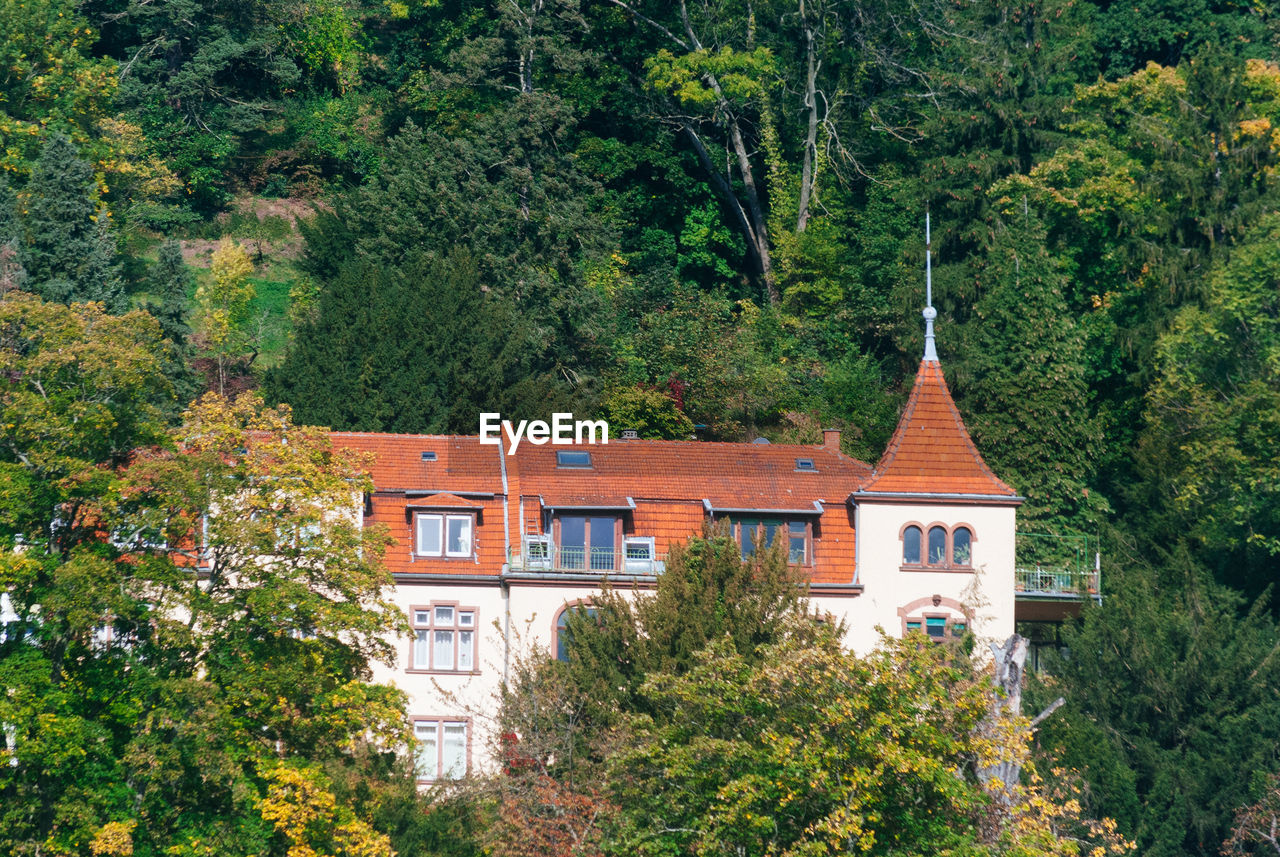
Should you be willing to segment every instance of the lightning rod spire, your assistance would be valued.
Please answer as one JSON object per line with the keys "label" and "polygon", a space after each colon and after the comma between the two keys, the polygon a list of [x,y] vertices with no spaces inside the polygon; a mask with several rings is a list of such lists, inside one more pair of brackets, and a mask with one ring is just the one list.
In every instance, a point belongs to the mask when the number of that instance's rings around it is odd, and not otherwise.
{"label": "lightning rod spire", "polygon": [[935,345],[934,330],[934,323],[937,313],[932,304],[931,259],[930,215],[926,211],[926,306],[923,311],[926,326],[925,335],[925,342],[924,361],[938,362]]}

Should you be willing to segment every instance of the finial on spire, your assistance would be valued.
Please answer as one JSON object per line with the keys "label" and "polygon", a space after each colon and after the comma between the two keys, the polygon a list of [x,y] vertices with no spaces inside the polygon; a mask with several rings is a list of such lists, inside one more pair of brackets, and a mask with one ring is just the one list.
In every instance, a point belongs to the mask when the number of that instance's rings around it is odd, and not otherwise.
{"label": "finial on spire", "polygon": [[926,212],[926,306],[923,312],[926,327],[925,334],[925,342],[924,361],[938,362],[934,336],[934,323],[937,313],[932,304],[931,261],[930,213]]}

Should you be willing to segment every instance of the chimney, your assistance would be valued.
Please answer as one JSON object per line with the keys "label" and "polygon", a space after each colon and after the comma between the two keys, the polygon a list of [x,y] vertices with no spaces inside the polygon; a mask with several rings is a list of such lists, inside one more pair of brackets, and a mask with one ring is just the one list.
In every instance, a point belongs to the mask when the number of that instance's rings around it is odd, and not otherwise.
{"label": "chimney", "polygon": [[840,452],[841,429],[828,428],[823,430],[823,448],[836,453]]}

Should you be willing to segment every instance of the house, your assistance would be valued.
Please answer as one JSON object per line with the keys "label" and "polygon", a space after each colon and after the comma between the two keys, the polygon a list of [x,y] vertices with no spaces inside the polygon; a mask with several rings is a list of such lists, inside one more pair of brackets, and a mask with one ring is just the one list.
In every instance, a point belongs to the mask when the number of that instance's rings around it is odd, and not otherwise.
{"label": "house", "polygon": [[483,445],[478,437],[334,433],[334,443],[374,454],[373,491],[365,506],[365,520],[386,524],[396,541],[385,559],[395,581],[394,599],[414,629],[399,646],[399,663],[375,676],[408,692],[424,781],[454,777],[484,762],[488,724],[476,713],[492,710],[516,649],[536,643],[561,652],[564,612],[588,603],[607,577],[615,588],[652,588],[672,546],[700,533],[705,523],[727,520],[745,555],[759,545],[785,540],[791,559],[808,572],[814,607],[845,620],[850,648],[863,652],[875,646],[881,631],[898,636],[915,629],[940,640],[971,632],[984,639],[1003,640],[1015,629],[1015,526],[1019,494],[990,470],[965,429],[932,346],[932,320],[927,311],[928,344],[907,404],[884,456],[875,467],[840,453],[838,432],[828,431],[819,446],[612,439],[606,444],[558,446],[523,443],[510,455],[505,446]]}

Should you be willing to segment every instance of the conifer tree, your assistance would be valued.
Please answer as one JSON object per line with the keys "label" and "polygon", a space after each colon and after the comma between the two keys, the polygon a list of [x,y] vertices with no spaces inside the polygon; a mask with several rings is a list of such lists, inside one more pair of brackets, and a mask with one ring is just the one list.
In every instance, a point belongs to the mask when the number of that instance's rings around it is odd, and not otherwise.
{"label": "conifer tree", "polygon": [[156,262],[150,270],[151,292],[161,300],[148,306],[149,311],[159,321],[165,336],[180,348],[185,349],[191,329],[186,320],[189,297],[194,278],[184,262],[179,242],[171,239],[160,246]]}
{"label": "conifer tree", "polygon": [[1064,293],[1068,284],[1062,265],[1045,250],[1045,231],[1034,211],[1023,205],[1006,217],[992,216],[984,257],[977,261],[975,273],[977,298],[973,319],[962,332],[963,357],[957,390],[969,430],[993,469],[1029,499],[1019,516],[1041,529],[1093,532],[1106,502],[1088,487],[1097,469],[1101,432],[1091,410],[1084,357],[1085,335],[1068,310]]}
{"label": "conifer tree", "polygon": [[164,336],[170,343],[166,373],[174,385],[180,402],[187,403],[195,394],[195,379],[189,365],[191,328],[187,321],[189,299],[194,281],[191,271],[184,263],[180,243],[172,239],[161,245],[156,262],[149,271],[150,290],[160,301],[147,304],[147,309],[158,321]]}
{"label": "conifer tree", "polygon": [[53,135],[45,145],[29,182],[26,225],[30,238],[28,273],[36,289],[47,299],[66,303],[101,301],[110,313],[124,311],[126,303],[116,250],[106,210],[99,206],[91,166],[78,157],[75,147],[64,135]]}

